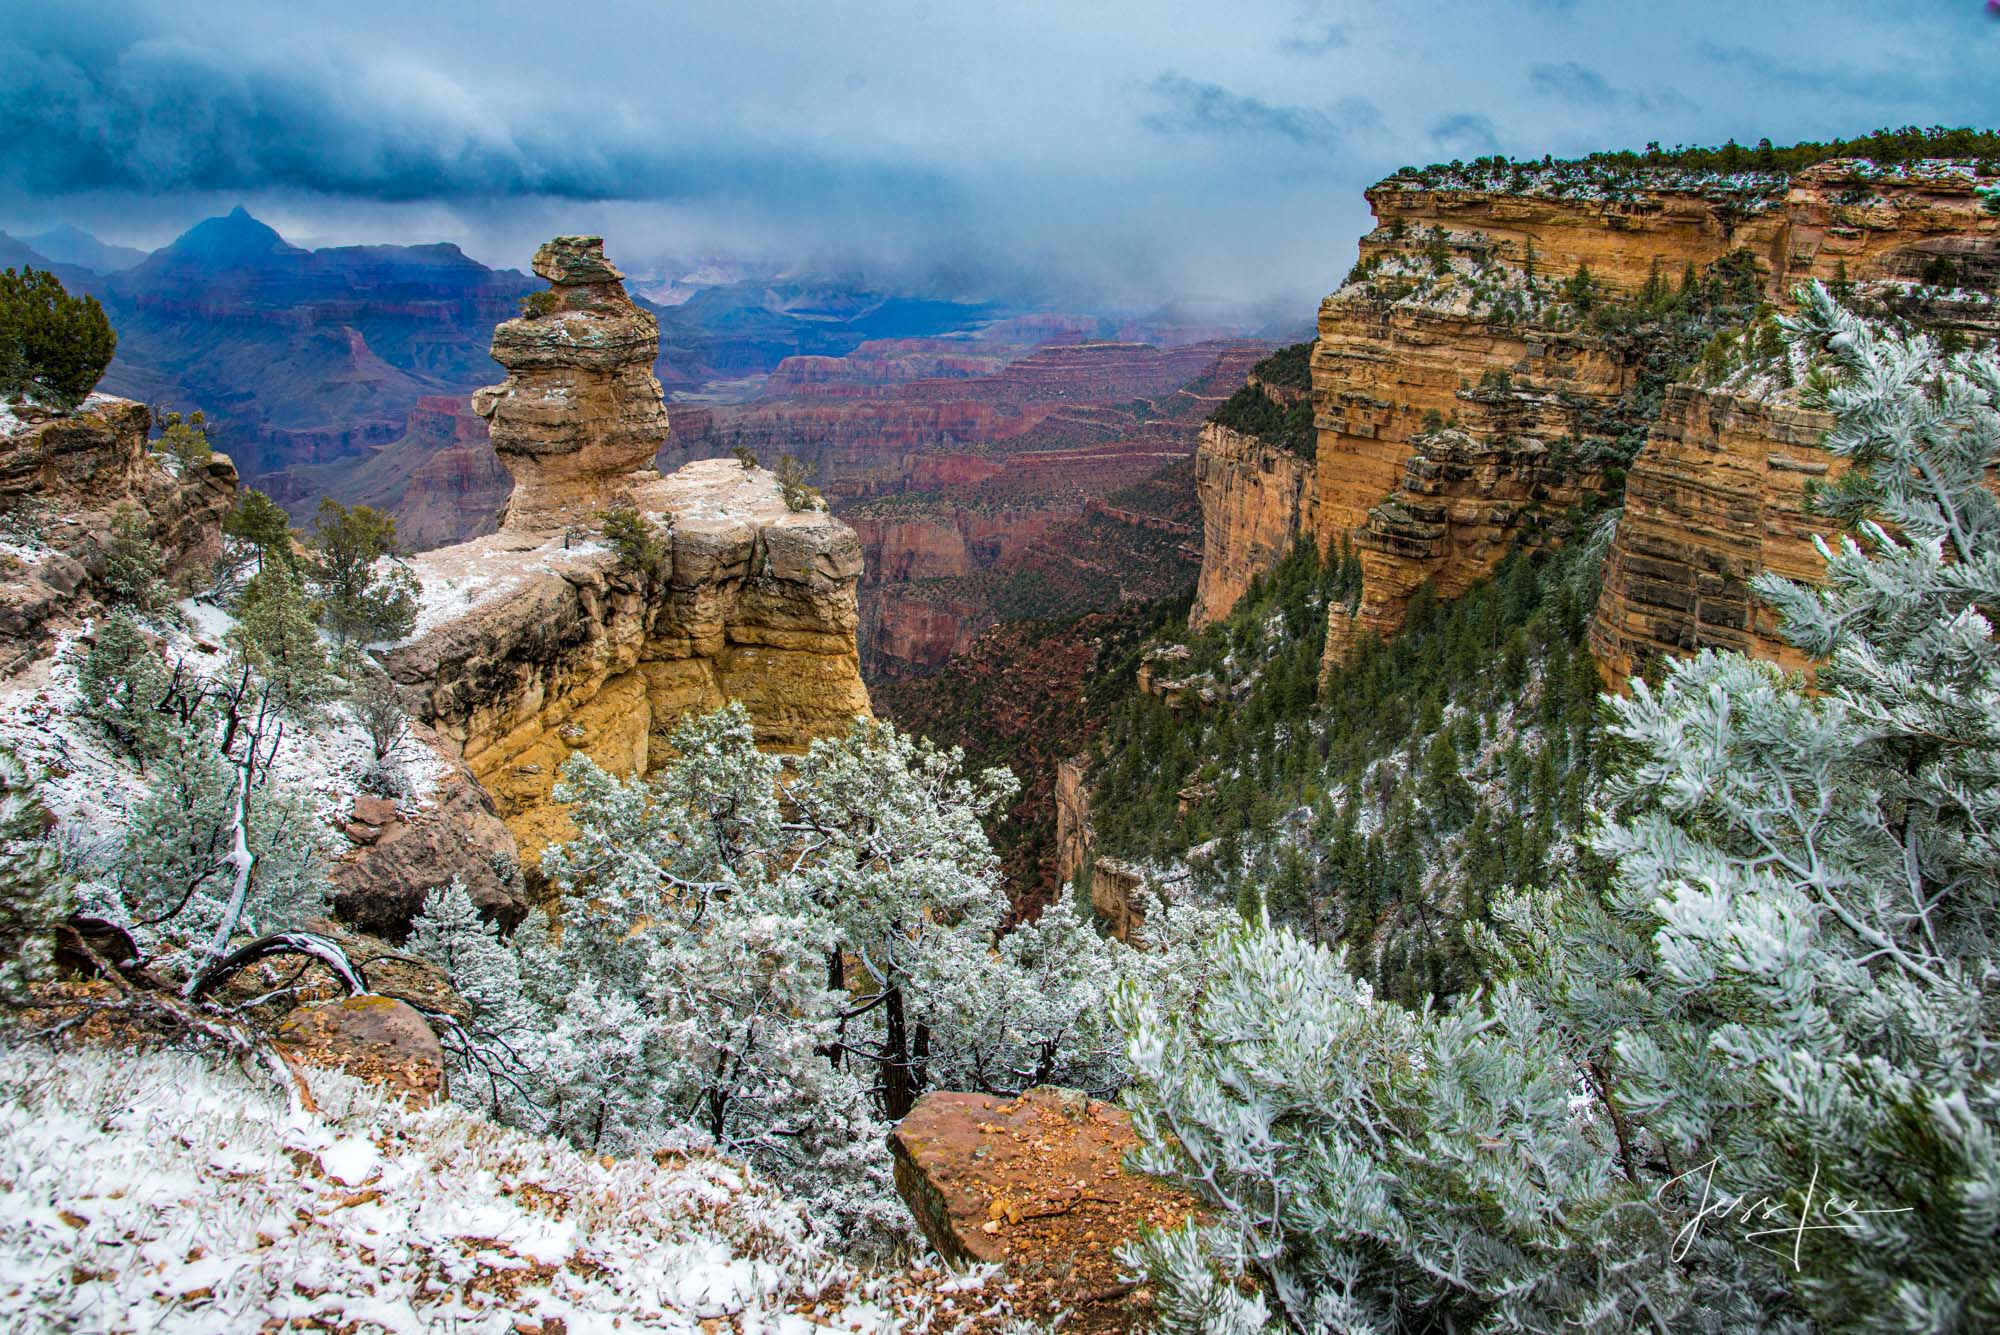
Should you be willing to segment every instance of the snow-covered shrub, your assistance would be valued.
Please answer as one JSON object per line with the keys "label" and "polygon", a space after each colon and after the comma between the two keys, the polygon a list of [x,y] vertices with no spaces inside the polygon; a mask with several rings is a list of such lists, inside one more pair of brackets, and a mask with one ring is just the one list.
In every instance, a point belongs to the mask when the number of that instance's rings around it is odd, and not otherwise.
{"label": "snow-covered shrub", "polygon": [[1148,1168],[1180,1180],[1216,1207],[1216,1218],[1138,1248],[1171,1329],[1246,1329],[1266,1310],[1299,1329],[1800,1328],[1985,1329],[1999,1322],[2000,970],[2000,653],[1987,612],[2000,604],[2000,509],[1984,481],[2000,454],[2000,359],[1990,352],[1944,360],[1927,340],[1880,334],[1815,288],[1789,331],[1838,363],[1824,396],[1838,423],[1826,442],[1857,468],[1819,498],[1827,514],[1857,524],[1860,537],[1829,546],[1822,588],[1759,579],[1790,640],[1819,663],[1815,696],[1767,665],[1707,652],[1613,705],[1628,761],[1599,799],[1607,814],[1591,843],[1616,866],[1608,881],[1511,898],[1483,944],[1515,975],[1448,1015],[1401,1013],[1348,982],[1339,962],[1283,933],[1249,931],[1218,946],[1217,975],[1195,1008],[1176,1015],[1128,994],[1121,1001],[1138,1078],[1132,1095]]}
{"label": "snow-covered shrub", "polygon": [[[1143,953],[1100,937],[1063,905],[1036,924],[999,936],[1006,903],[981,818],[1013,788],[1004,770],[964,777],[961,757],[864,720],[843,738],[820,741],[782,777],[778,759],[757,751],[746,711],[734,705],[681,723],[671,739],[677,759],[649,778],[620,781],[579,755],[565,765],[557,797],[570,803],[577,836],[544,855],[543,868],[562,896],[556,924],[536,913],[513,936],[514,964],[496,958],[453,894],[436,897],[418,926],[417,948],[446,964],[496,1041],[474,1045],[458,1089],[515,1121],[559,1131],[583,1147],[630,1151],[670,1144],[712,1144],[767,1171],[822,1219],[856,1240],[893,1236],[907,1227],[880,1147],[888,1126],[926,1089],[941,1086],[1011,1093],[1048,1080],[1109,1091],[1123,1081],[1124,1062],[1107,1024],[1107,995],[1120,978],[1144,976],[1163,989],[1192,979],[1179,954]],[[1179,944],[1201,926],[1167,915]],[[519,1012],[482,998],[518,991]]]}
{"label": "snow-covered shrub", "polygon": [[[268,931],[293,925],[324,910],[327,891],[321,828],[310,806],[281,785],[259,780],[243,763],[219,752],[210,736],[193,730],[177,730],[152,770],[147,796],[132,811],[113,870],[113,882],[133,923],[184,940],[221,934],[224,942],[235,930]],[[239,838],[251,872],[239,892]]]}
{"label": "snow-covered shrub", "polygon": [[51,927],[67,913],[67,888],[57,851],[45,841],[45,812],[34,791],[33,774],[11,751],[0,749],[0,998],[14,995],[45,976],[50,966]]}

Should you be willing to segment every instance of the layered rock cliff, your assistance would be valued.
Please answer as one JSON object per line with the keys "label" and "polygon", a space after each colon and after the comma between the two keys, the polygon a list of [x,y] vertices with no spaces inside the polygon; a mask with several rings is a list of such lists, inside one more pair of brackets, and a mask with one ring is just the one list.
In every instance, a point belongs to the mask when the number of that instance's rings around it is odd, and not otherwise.
{"label": "layered rock cliff", "polygon": [[384,666],[412,699],[415,712],[458,750],[519,842],[524,865],[535,866],[542,848],[570,832],[567,818],[549,796],[563,760],[581,751],[619,775],[644,772],[669,759],[666,739],[681,716],[738,700],[749,710],[760,746],[800,752],[816,738],[840,733],[870,708],[855,649],[855,586],[861,570],[860,546],[851,529],[823,511],[789,512],[771,472],[703,460],[625,492],[670,549],[670,560],[656,577],[629,569],[603,547],[511,530],[412,558],[427,593],[417,636],[383,655]]}
{"label": "layered rock cliff", "polygon": [[1797,651],[1778,636],[1774,615],[1752,593],[1749,582],[1762,570],[1799,580],[1815,580],[1825,567],[1811,540],[1831,527],[1826,519],[1806,513],[1807,486],[1838,473],[1841,464],[1819,442],[1832,421],[1824,412],[1737,391],[1678,384],[1669,390],[1660,415],[1626,482],[1624,511],[1604,568],[1602,590],[1590,627],[1591,648],[1609,684],[1615,688],[1667,655],[1687,655],[1704,648],[1732,649],[1795,668],[1806,665]]}
{"label": "layered rock cliff", "polygon": [[503,525],[516,530],[548,530],[571,524],[590,524],[605,506],[626,500],[631,487],[658,476],[652,461],[669,434],[661,387],[651,371],[660,340],[656,318],[630,301],[623,288],[621,272],[604,259],[602,238],[567,236],[553,239],[536,251],[532,268],[552,286],[530,298],[524,316],[500,324],[493,337],[492,355],[509,372],[505,382],[474,394],[473,410],[489,422],[492,447],[515,480]]}
{"label": "layered rock cliff", "polygon": [[1202,511],[1203,557],[1189,624],[1197,631],[1227,616],[1255,576],[1273,568],[1303,535],[1315,533],[1317,497],[1314,463],[1276,445],[1214,422],[1203,427],[1195,462],[1195,480]]}
{"label": "layered rock cliff", "polygon": [[[2000,221],[1983,211],[1971,165],[1926,162],[1897,168],[1831,161],[1796,175],[1602,171],[1571,166],[1399,174],[1367,192],[1379,226],[1364,239],[1354,275],[1322,305],[1312,359],[1312,395],[1318,434],[1315,524],[1324,549],[1350,541],[1360,557],[1364,586],[1355,616],[1330,621],[1325,659],[1342,662],[1362,637],[1394,633],[1415,590],[1426,583],[1445,598],[1464,591],[1517,545],[1563,540],[1576,507],[1618,484],[1635,442],[1658,405],[1662,338],[1600,316],[1605,304],[1663,291],[1686,273],[1729,272],[1750,296],[1781,303],[1806,279],[1855,284],[1893,306],[1940,285],[1988,288],[2000,273]],[[1632,466],[1640,511],[1614,564],[1615,600],[1597,639],[1613,667],[1667,646],[1707,643],[1703,607],[1720,635],[1734,594],[1690,594],[1709,568],[1753,573],[1762,564],[1730,507],[1751,494],[1744,481],[1691,483],[1685,428],[1663,426],[1660,449]],[[1762,426],[1745,422],[1722,429],[1719,456],[1738,453],[1775,478],[1785,470],[1762,459],[1795,448],[1798,423],[1776,423],[1762,455],[1750,442]],[[1670,573],[1659,564],[1671,523],[1708,535],[1739,531],[1726,558],[1705,535],[1688,544],[1692,565]],[[1760,483],[1775,514],[1793,513],[1786,485]],[[1248,563],[1226,539],[1213,564]],[[1674,412],[1699,412],[1683,397]]]}
{"label": "layered rock cliff", "polygon": [[237,472],[227,456],[215,453],[203,464],[180,469],[148,451],[149,409],[142,404],[99,393],[74,414],[26,421],[0,409],[0,576],[0,676],[37,654],[54,628],[73,623],[91,611],[112,543],[112,527],[124,509],[140,517],[165,558],[165,577],[179,586],[206,575],[221,550],[220,520],[236,500]]}

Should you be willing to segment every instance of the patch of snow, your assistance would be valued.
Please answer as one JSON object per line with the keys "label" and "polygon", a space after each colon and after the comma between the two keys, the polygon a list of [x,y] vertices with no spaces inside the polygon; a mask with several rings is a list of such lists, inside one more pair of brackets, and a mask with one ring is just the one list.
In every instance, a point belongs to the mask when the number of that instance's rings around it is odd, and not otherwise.
{"label": "patch of snow", "polygon": [[[78,676],[91,624],[59,635],[49,657],[16,677],[0,697],[0,742],[43,777],[39,790],[42,801],[72,837],[104,848],[114,845],[134,809],[147,793],[146,778],[82,712]],[[305,724],[290,723],[268,773],[272,781],[310,801],[330,850],[339,849],[334,832],[349,818],[354,800],[376,763],[371,739],[349,704],[336,700]],[[203,674],[224,671],[229,660],[226,640],[235,620],[223,609],[192,598],[178,604],[186,625],[155,629],[169,658]],[[388,757],[402,766],[407,789],[398,804],[411,816],[429,805],[440,783],[451,773],[451,763],[431,748],[406,736]]]}
{"label": "patch of snow", "polygon": [[705,1156],[606,1160],[500,1127],[452,1105],[415,1111],[339,1073],[313,1072],[318,1114],[293,1113],[275,1090],[240,1071],[189,1054],[64,1052],[0,1044],[0,1329],[144,1330],[176,1335],[291,1325],[416,1334],[444,1329],[502,1335],[525,1323],[563,1324],[572,1332],[651,1329],[694,1332],[720,1318],[741,1331],[944,1329],[976,1315],[998,1295],[976,1292],[991,1274],[943,1278],[915,1270],[861,1271],[830,1253],[796,1207],[739,1168]]}
{"label": "patch of snow", "polygon": [[565,540],[558,534],[532,549],[503,547],[510,535],[498,535],[409,557],[404,564],[417,576],[420,585],[416,620],[410,633],[402,640],[369,645],[379,651],[414,642],[478,609],[517,593],[537,576],[558,573],[581,562],[610,553],[612,549],[595,535]]}

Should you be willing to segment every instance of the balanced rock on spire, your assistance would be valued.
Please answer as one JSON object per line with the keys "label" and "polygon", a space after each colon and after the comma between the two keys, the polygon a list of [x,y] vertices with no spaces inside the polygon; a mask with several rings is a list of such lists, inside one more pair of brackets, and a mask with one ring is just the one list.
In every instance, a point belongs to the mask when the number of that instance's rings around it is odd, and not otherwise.
{"label": "balanced rock on spire", "polygon": [[552,288],[528,299],[525,314],[496,328],[491,354],[509,372],[505,382],[475,392],[473,409],[490,423],[491,444],[516,483],[502,526],[514,530],[549,530],[573,523],[592,523],[600,510],[629,498],[633,486],[658,477],[653,461],[669,430],[660,384],[651,371],[659,347],[656,317],[631,302],[622,285],[622,273],[605,259],[601,237],[564,235],[538,249],[531,266]]}

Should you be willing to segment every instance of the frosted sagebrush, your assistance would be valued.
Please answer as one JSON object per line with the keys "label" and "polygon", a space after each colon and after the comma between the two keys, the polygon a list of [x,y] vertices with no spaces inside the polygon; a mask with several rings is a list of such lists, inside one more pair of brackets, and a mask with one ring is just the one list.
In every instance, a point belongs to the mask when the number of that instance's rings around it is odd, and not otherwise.
{"label": "frosted sagebrush", "polygon": [[1944,357],[1928,340],[1873,329],[1815,287],[1787,328],[1836,422],[1826,445],[1855,466],[1819,503],[1853,535],[1822,546],[1827,579],[1809,590],[1766,575],[1756,586],[1817,668],[1816,689],[1734,654],[1704,653],[1611,705],[1626,760],[1599,796],[1606,814],[1589,843],[1616,867],[1607,881],[1503,898],[1481,942],[1500,981],[1448,1014],[1401,1012],[1346,979],[1340,960],[1281,932],[1247,931],[1215,946],[1215,982],[1186,1015],[1124,993],[1143,1166],[1184,1183],[1216,1207],[1212,1220],[1142,1242],[1130,1255],[1158,1284],[1168,1330],[1239,1331],[1270,1317],[1296,1329],[1866,1329],[1976,1329],[2000,1323],[2000,1060],[1996,921],[2000,908],[2000,661],[1987,612],[2000,604],[2000,510],[1984,482],[2000,451],[2000,360],[1991,352]]}

